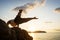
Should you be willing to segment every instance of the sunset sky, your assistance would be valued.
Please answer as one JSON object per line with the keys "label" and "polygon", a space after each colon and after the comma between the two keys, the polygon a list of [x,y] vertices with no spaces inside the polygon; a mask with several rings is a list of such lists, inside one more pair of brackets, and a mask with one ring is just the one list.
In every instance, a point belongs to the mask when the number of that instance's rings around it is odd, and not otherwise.
{"label": "sunset sky", "polygon": [[[40,19],[36,19],[35,21],[35,19],[30,21],[26,23],[20,24],[20,27],[26,30],[30,31],[33,30],[31,31],[38,30],[46,30],[46,31],[50,29],[52,30],[56,29],[60,29],[60,0],[44,0],[45,2],[42,7],[42,5],[41,5],[34,8],[30,10],[27,10],[27,13],[23,13],[22,16],[23,17],[35,17],[35,16]],[[33,3],[37,1],[37,2],[41,2],[41,0],[0,0],[0,18],[6,21],[6,22],[11,19],[14,19],[18,12],[13,10],[14,8],[22,6],[28,3]]]}

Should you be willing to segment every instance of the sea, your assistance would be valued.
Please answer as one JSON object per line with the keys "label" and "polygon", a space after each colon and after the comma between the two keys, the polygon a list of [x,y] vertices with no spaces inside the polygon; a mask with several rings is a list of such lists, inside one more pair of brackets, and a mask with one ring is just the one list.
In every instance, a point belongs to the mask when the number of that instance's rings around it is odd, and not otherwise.
{"label": "sea", "polygon": [[33,39],[34,40],[60,40],[60,32],[49,32],[45,33],[29,33],[31,37],[32,35]]}

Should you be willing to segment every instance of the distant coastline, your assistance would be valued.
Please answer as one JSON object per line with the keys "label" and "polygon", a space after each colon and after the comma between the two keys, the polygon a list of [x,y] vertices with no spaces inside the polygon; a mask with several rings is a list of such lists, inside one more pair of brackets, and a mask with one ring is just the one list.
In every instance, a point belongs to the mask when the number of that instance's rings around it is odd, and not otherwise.
{"label": "distant coastline", "polygon": [[45,31],[36,31],[32,32],[30,31],[27,33],[48,33]]}

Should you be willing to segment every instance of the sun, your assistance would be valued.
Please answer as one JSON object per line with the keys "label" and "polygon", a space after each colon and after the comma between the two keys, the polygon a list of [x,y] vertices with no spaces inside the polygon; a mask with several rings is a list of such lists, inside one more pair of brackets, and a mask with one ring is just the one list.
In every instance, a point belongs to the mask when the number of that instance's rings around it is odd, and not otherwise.
{"label": "sun", "polygon": [[36,31],[36,28],[34,27],[29,27],[28,30],[32,32]]}

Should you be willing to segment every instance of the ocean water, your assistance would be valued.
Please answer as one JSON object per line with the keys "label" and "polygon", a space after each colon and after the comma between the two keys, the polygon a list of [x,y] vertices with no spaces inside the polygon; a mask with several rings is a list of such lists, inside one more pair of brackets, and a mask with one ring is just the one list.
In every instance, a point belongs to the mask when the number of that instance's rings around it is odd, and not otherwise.
{"label": "ocean water", "polygon": [[33,40],[60,40],[60,32],[50,32],[46,33],[29,33],[33,38]]}

